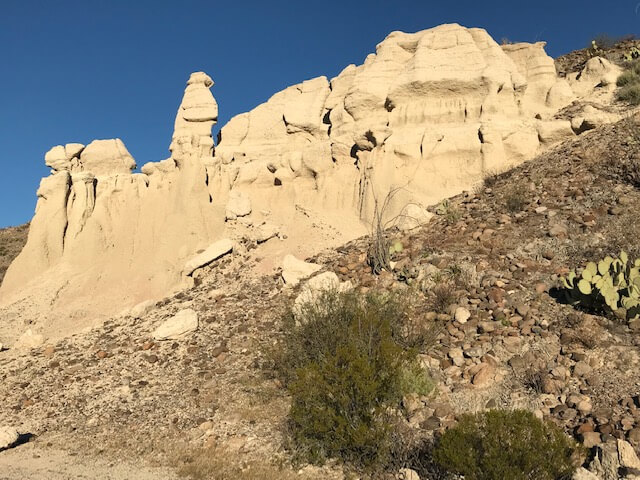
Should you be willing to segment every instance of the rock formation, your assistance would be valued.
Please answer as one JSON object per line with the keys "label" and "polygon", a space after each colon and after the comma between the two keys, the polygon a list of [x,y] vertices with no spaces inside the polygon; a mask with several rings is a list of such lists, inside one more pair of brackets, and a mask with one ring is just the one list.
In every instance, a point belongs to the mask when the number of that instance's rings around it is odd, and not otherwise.
{"label": "rock formation", "polygon": [[[322,76],[285,89],[251,111],[235,117],[223,127],[215,150],[210,128],[217,122],[218,106],[211,93],[212,79],[203,72],[192,73],[176,116],[169,159],[145,164],[137,174],[134,160],[120,140],[96,140],[88,145],[74,144],[56,146],[44,156],[52,174],[42,180],[27,245],[8,270],[0,294],[6,319],[27,315],[54,320],[46,334],[69,332],[149,299],[159,298],[188,280],[202,253],[220,239],[261,243],[277,236],[282,240],[266,242],[264,257],[282,258],[286,252],[303,257],[367,232],[377,202],[394,192],[385,218],[398,217],[404,229],[429,221],[424,207],[473,186],[486,175],[531,159],[541,148],[580,132],[588,114],[575,121],[555,114],[581,96],[610,94],[615,68],[603,60],[590,61],[582,74],[566,79],[557,78],[553,60],[544,53],[544,43],[499,46],[484,30],[452,24],[410,34],[393,31],[360,66],[350,65],[331,81]],[[603,119],[592,112],[590,118]]]}
{"label": "rock formation", "polygon": [[207,187],[207,162],[213,162],[213,144],[211,129],[217,118],[217,105],[208,88],[214,83],[206,74],[199,72],[191,75],[176,118],[170,158],[143,166],[142,173],[132,173],[136,163],[120,140],[97,140],[86,146],[75,144],[54,147],[45,156],[45,163],[52,168],[51,175],[42,180],[38,193],[38,201],[26,246],[7,271],[0,295],[7,319],[22,315],[51,320],[45,330],[49,334],[70,332],[145,300],[160,297],[181,282],[184,264],[200,250],[206,248],[224,227],[224,205],[213,205]]}

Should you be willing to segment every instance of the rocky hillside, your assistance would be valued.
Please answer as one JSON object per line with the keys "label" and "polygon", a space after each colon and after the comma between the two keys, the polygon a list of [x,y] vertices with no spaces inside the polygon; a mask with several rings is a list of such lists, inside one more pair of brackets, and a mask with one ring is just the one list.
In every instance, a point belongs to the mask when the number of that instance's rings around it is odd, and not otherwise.
{"label": "rocky hillside", "polygon": [[596,48],[591,47],[573,51],[559,57],[555,59],[556,69],[559,75],[564,77],[572,73],[579,72],[584,68],[588,60],[596,56],[600,56],[617,65],[623,66],[633,51],[640,48],[640,41],[633,36],[621,39],[603,38],[595,38]]}
{"label": "rocky hillside", "polygon": [[[640,256],[640,182],[633,174],[640,158],[637,120],[629,119],[586,132],[509,172],[487,177],[481,186],[432,207],[435,218],[425,226],[406,232],[390,232],[406,247],[393,258],[395,270],[374,276],[365,261],[370,240],[362,238],[309,259],[361,290],[412,290],[419,292],[424,320],[441,325],[436,344],[421,360],[437,383],[436,396],[404,399],[405,424],[428,438],[452,426],[461,413],[496,407],[524,407],[556,423],[591,450],[584,464],[601,478],[615,478],[637,467],[621,439],[640,450],[639,324],[576,309],[564,303],[557,290],[560,277],[579,265],[627,250],[632,257]],[[300,291],[284,286],[280,275],[260,277],[245,274],[252,268],[251,243],[246,250],[237,250],[198,272],[195,286],[152,305],[144,305],[127,316],[114,318],[89,331],[51,344],[34,344],[29,353],[0,352],[0,419],[33,436],[33,444],[68,449],[88,457],[137,458],[176,468],[194,478],[345,478],[340,466],[291,468],[286,448],[286,418],[289,400],[283,387],[270,374],[265,353],[279,339],[283,309]],[[165,321],[185,334],[163,341],[156,329]],[[175,315],[186,310],[198,317],[197,325],[175,324]],[[433,474],[412,464],[425,479]],[[579,478],[593,478],[583,469]]]}
{"label": "rocky hillside", "polygon": [[26,243],[29,225],[25,224],[17,227],[11,227],[0,229],[0,283],[2,282],[5,273],[10,264],[18,255]]}

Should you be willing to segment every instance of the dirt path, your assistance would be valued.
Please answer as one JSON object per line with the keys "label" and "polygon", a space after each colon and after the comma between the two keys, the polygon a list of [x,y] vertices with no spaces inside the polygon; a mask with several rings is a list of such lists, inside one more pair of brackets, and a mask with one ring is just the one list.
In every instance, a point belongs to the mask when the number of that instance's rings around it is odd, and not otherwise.
{"label": "dirt path", "polygon": [[105,459],[76,456],[63,451],[43,448],[30,443],[18,447],[0,452],[0,480],[159,480],[177,480],[177,476],[168,470],[121,462],[111,462]]}

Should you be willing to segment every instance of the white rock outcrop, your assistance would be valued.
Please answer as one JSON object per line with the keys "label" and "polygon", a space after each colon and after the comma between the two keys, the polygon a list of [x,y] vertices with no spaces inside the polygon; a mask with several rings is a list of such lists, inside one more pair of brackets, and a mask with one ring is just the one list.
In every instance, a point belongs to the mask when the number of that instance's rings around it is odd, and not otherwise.
{"label": "white rock outcrop", "polygon": [[398,215],[395,222],[395,226],[401,230],[411,230],[427,224],[434,215],[422,206],[411,203],[405,206]]}
{"label": "white rock outcrop", "polygon": [[144,165],[141,173],[132,173],[136,163],[120,139],[92,141],[89,145],[71,144],[55,147],[47,153],[45,161],[53,172],[41,181],[35,215],[31,223],[27,244],[8,270],[0,291],[0,305],[14,317],[39,318],[48,329],[47,334],[59,335],[73,332],[77,316],[97,322],[143,301],[161,298],[182,284],[184,266],[201,250],[224,237],[224,205],[227,191],[220,187],[215,203],[208,188],[215,183],[208,173],[213,161],[213,143],[211,129],[217,119],[217,105],[209,90],[213,82],[205,73],[198,72],[191,75],[176,117],[170,159]]}
{"label": "white rock outcrop", "polygon": [[15,444],[19,439],[19,435],[18,431],[14,428],[9,426],[0,426],[0,451],[9,448]]}
{"label": "white rock outcrop", "polygon": [[179,312],[174,316],[163,323],[154,331],[152,335],[154,339],[159,341],[168,340],[175,340],[180,339],[197,330],[199,324],[198,321],[198,314],[192,309],[186,309]]}
{"label": "white rock outcrop", "polygon": [[506,169],[533,157],[540,150],[606,118],[588,110],[580,123],[553,118],[560,108],[592,94],[609,95],[616,68],[604,60],[591,59],[581,74],[559,79],[542,43],[499,46],[484,30],[449,24],[414,33],[391,32],[359,66],[349,65],[336,78],[317,77],[285,89],[251,111],[232,118],[220,131],[220,141],[214,146],[211,129],[218,119],[218,106],[210,90],[215,82],[204,72],[192,73],[176,115],[168,159],[143,165],[140,173],[133,173],[136,163],[120,139],[58,145],[44,155],[52,174],[42,179],[26,246],[7,271],[0,292],[0,318],[43,319],[47,336],[73,330],[73,318],[105,319],[144,300],[159,299],[186,282],[195,269],[213,261],[218,253],[209,250],[219,241],[248,239],[276,252],[278,243],[268,240],[278,236],[283,243],[279,255],[304,243],[306,256],[368,233],[375,206],[393,192],[384,221],[402,217],[401,228],[412,228],[429,220],[428,212],[407,206],[430,205],[473,186],[488,173]]}
{"label": "white rock outcrop", "polygon": [[296,286],[300,281],[305,279],[312,275],[322,268],[321,265],[310,263],[299,259],[292,255],[289,254],[284,257],[282,267],[282,277],[286,285],[292,286]]}

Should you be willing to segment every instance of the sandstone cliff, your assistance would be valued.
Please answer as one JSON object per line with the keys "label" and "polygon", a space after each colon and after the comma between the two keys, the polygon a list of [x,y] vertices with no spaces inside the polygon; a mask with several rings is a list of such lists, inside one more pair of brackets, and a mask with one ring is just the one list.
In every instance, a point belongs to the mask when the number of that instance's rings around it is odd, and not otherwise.
{"label": "sandstone cliff", "polygon": [[540,149],[582,131],[587,113],[592,124],[609,120],[597,109],[586,113],[577,107],[572,117],[557,114],[577,99],[592,98],[607,103],[617,69],[600,58],[589,62],[582,73],[567,79],[559,79],[542,43],[499,46],[485,30],[451,24],[415,33],[392,32],[360,66],[349,65],[332,81],[322,76],[287,88],[253,110],[237,116],[222,128],[216,148],[210,132],[217,119],[218,107],[209,90],[214,81],[202,71],[191,75],[177,114],[169,159],[144,165],[139,173],[132,173],[136,163],[120,140],[97,140],[86,146],[77,143],[54,147],[44,158],[52,173],[42,180],[27,245],[10,267],[0,291],[5,321],[0,327],[0,333],[13,338],[11,320],[28,317],[45,320],[40,327],[48,335],[65,334],[192,281],[193,272],[184,267],[217,240],[230,237],[239,249],[262,243],[264,271],[277,265],[286,252],[308,255],[330,245],[336,245],[366,232],[376,204],[392,190],[397,191],[386,214],[391,219],[411,204],[413,216],[422,217],[423,207],[472,187],[488,173],[503,170],[533,157]]}

